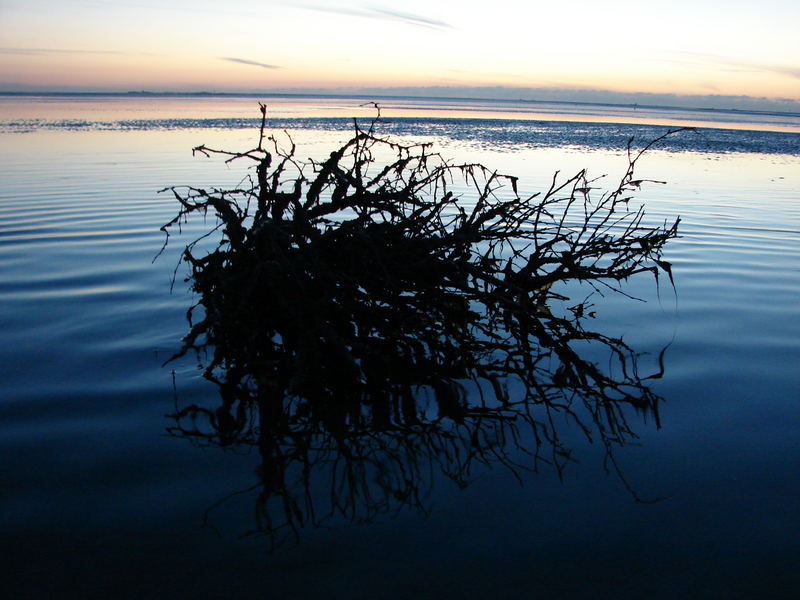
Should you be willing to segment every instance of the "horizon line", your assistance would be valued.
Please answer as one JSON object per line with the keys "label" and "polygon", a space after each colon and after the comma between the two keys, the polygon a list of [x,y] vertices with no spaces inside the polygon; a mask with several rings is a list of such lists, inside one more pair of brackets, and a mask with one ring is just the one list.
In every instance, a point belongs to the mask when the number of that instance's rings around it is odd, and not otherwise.
{"label": "horizon line", "polygon": [[395,94],[360,92],[333,93],[323,92],[225,92],[199,91],[160,91],[138,90],[116,91],[10,90],[0,90],[0,96],[87,97],[140,97],[144,96],[159,97],[238,97],[243,98],[274,97],[358,99],[373,98],[384,99],[470,101],[501,103],[546,104],[559,104],[577,106],[598,106],[687,111],[796,116],[800,116],[800,112],[762,109],[702,107],[681,106],[664,104],[646,104],[635,102],[624,102],[541,99],[509,98],[486,98],[471,96],[440,96],[405,94]]}

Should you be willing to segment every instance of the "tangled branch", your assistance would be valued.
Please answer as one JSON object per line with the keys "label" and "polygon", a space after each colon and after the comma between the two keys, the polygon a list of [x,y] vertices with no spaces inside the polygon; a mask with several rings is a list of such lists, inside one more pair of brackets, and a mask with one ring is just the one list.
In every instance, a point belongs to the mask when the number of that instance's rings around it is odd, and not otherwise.
{"label": "tangled branch", "polygon": [[[263,457],[262,509],[278,498],[284,520],[276,525],[266,508],[259,513],[260,531],[276,532],[318,519],[309,495],[308,469],[321,462],[344,488],[330,498],[329,513],[365,518],[399,505],[422,505],[418,474],[433,466],[465,485],[473,462],[501,462],[516,472],[543,460],[562,468],[571,455],[559,437],[552,414],[566,414],[591,439],[599,438],[608,449],[634,435],[625,420],[625,406],[658,417],[657,399],[638,372],[635,352],[623,341],[583,327],[592,310],[586,298],[571,307],[561,288],[567,283],[581,283],[596,291],[621,290],[622,282],[637,274],[671,275],[670,265],[661,258],[664,245],[677,235],[678,221],[653,227],[645,224],[643,209],[630,207],[631,195],[646,181],[634,178],[635,163],[659,138],[637,153],[629,150],[627,170],[614,190],[604,192],[583,170],[570,177],[554,176],[546,192],[521,195],[516,178],[477,164],[452,164],[425,144],[404,145],[378,136],[375,119],[366,130],[356,123],[352,138],[322,161],[301,162],[290,136],[288,149],[265,133],[266,107],[262,105],[258,147],[242,153],[199,147],[194,152],[254,164],[255,176],[235,190],[168,187],[181,206],[177,216],[162,228],[167,234],[195,213],[213,213],[219,238],[211,251],[192,241],[182,252],[198,302],[189,311],[190,330],[175,359],[192,350],[205,356],[204,375],[219,385],[223,403],[215,410],[193,405],[177,411],[171,432],[203,443],[256,445]],[[603,348],[611,360],[600,368],[586,348]],[[533,461],[523,466],[508,448],[523,449]],[[302,465],[299,479],[289,484],[291,465]]]}

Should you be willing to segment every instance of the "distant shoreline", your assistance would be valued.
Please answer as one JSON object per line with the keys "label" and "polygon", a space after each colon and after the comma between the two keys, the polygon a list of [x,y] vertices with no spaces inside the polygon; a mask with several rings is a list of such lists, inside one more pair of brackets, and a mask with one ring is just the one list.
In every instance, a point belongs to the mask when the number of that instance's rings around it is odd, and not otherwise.
{"label": "distant shoreline", "polygon": [[681,112],[696,112],[716,114],[727,114],[800,117],[800,112],[774,111],[750,109],[695,107],[686,107],[651,104],[568,101],[521,99],[493,99],[470,97],[462,97],[368,94],[283,93],[201,92],[159,92],[139,91],[117,92],[69,92],[47,91],[0,91],[0,97],[105,98],[285,98],[310,99],[371,100],[417,100],[431,102],[477,102],[504,105],[559,105],[581,107],[602,107]]}

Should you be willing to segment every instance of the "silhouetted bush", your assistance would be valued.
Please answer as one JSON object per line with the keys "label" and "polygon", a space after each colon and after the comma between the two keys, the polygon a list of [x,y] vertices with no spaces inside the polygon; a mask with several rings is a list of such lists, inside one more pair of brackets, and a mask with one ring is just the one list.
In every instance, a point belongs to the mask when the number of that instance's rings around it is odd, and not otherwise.
{"label": "silhouetted bush", "polygon": [[[237,190],[168,187],[180,204],[179,214],[163,228],[167,234],[195,213],[214,214],[214,244],[191,242],[182,253],[198,303],[189,310],[190,329],[178,357],[194,349],[202,359],[205,377],[218,384],[222,403],[215,409],[193,405],[177,411],[171,432],[206,444],[258,446],[263,458],[258,531],[272,533],[319,519],[310,494],[310,468],[323,462],[342,488],[332,484],[327,513],[360,519],[407,504],[420,505],[420,474],[433,465],[464,486],[473,462],[501,462],[513,469],[534,468],[542,459],[561,469],[571,453],[560,441],[552,414],[563,413],[608,448],[632,435],[623,411],[626,405],[657,417],[657,398],[637,371],[635,352],[623,341],[585,328],[591,305],[559,295],[559,284],[578,281],[597,291],[619,290],[620,282],[638,274],[672,273],[660,255],[666,242],[677,235],[677,223],[646,227],[643,209],[630,207],[630,194],[644,182],[634,178],[634,166],[644,150],[628,153],[628,167],[618,186],[602,193],[583,170],[566,179],[555,174],[548,189],[528,196],[520,191],[516,179],[478,164],[451,164],[425,144],[405,145],[378,136],[376,118],[366,130],[356,123],[352,139],[321,161],[300,162],[290,137],[286,150],[265,133],[266,109],[263,105],[258,147],[242,153],[198,147],[195,152],[252,162],[256,172]],[[589,358],[599,347],[611,358],[603,368]],[[279,504],[280,524],[268,508],[272,500]],[[533,458],[522,464],[517,449]]]}

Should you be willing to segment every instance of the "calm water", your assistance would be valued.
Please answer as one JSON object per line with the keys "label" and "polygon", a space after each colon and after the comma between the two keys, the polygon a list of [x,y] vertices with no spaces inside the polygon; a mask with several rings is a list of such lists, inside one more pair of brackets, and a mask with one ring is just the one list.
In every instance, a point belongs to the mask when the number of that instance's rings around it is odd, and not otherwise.
{"label": "calm water", "polygon": [[[795,598],[800,588],[800,267],[800,134],[784,126],[745,122],[678,134],[643,157],[638,174],[666,184],[646,184],[638,196],[654,223],[681,216],[681,237],[668,247],[677,289],[645,278],[632,280],[625,289],[646,303],[614,295],[595,300],[597,329],[620,336],[643,353],[641,368],[654,372],[663,346],[665,374],[651,386],[662,397],[661,426],[634,412],[628,420],[639,439],[614,451],[625,480],[646,503],[638,503],[604,459],[602,444],[590,443],[566,417],[556,424],[577,460],[562,475],[546,465],[519,478],[499,465],[476,466],[463,490],[436,470],[421,478],[423,506],[377,515],[371,524],[339,519],[302,530],[299,541],[270,552],[267,538],[244,535],[255,527],[255,490],[260,465],[258,452],[198,446],[166,432],[176,403],[213,402],[218,391],[201,377],[191,356],[163,367],[187,331],[184,313],[192,301],[179,272],[171,292],[173,274],[181,247],[205,230],[203,222],[193,223],[153,262],[165,239],[158,229],[176,213],[174,198],[156,192],[167,185],[233,186],[246,174],[241,168],[190,155],[193,145],[245,149],[254,145],[253,102],[205,99],[112,103],[25,101],[0,99],[0,375],[1,520],[5,590],[11,598],[655,598]],[[384,132],[432,143],[455,161],[477,161],[521,177],[520,186],[532,192],[547,185],[556,169],[568,173],[584,167],[613,181],[624,172],[626,139],[646,141],[665,131],[658,120],[564,116],[527,120],[486,105],[504,118],[450,106],[448,115],[385,110]],[[363,114],[363,109],[331,101],[301,106],[275,101],[276,129],[289,129],[302,157],[323,157],[348,136],[349,123],[341,113]],[[403,107],[407,110],[439,111],[440,106]]]}

